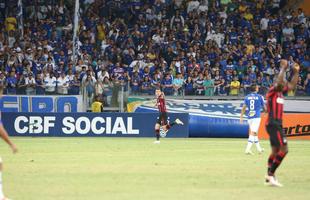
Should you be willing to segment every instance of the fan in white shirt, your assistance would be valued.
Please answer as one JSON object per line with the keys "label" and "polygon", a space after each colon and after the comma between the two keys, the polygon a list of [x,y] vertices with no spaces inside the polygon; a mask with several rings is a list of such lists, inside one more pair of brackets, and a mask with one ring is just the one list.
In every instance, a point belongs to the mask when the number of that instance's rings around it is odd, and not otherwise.
{"label": "fan in white shirt", "polygon": [[263,17],[265,18],[262,18],[260,22],[260,26],[261,30],[267,30],[268,28],[269,19],[267,17]]}
{"label": "fan in white shirt", "polygon": [[74,78],[74,74],[72,73],[72,69],[69,69],[67,74],[66,77],[69,81],[72,81]]}
{"label": "fan in white shirt", "polygon": [[70,79],[69,81],[68,77],[66,77],[65,73],[62,73],[60,77],[57,80],[57,93],[60,94],[68,94],[68,90]]}
{"label": "fan in white shirt", "polygon": [[49,76],[45,77],[44,81],[45,83],[46,88],[45,86],[46,95],[47,94],[54,94],[56,89],[56,81],[57,81],[53,74],[51,73],[50,72]]}
{"label": "fan in white shirt", "polygon": [[34,78],[33,79],[33,75],[34,74],[30,73],[29,72],[28,77],[25,78],[26,90],[26,94],[29,95],[34,95],[35,93],[36,82]]}
{"label": "fan in white shirt", "polygon": [[102,68],[101,69],[97,74],[98,80],[100,80],[102,83],[103,81],[106,76],[109,80],[109,74],[104,67]]}

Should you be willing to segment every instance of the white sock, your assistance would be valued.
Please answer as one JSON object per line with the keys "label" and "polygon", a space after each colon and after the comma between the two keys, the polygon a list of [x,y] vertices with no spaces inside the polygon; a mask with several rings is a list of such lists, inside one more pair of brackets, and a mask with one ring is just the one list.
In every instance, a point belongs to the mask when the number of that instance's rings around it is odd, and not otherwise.
{"label": "white sock", "polygon": [[250,151],[252,146],[254,142],[254,136],[250,135],[248,139],[248,143],[246,148],[246,152]]}
{"label": "white sock", "polygon": [[2,183],[2,173],[0,170],[0,199],[3,199],[4,197]]}
{"label": "white sock", "polygon": [[256,147],[258,151],[262,151],[262,149],[259,142],[258,136],[254,136],[254,140]]}

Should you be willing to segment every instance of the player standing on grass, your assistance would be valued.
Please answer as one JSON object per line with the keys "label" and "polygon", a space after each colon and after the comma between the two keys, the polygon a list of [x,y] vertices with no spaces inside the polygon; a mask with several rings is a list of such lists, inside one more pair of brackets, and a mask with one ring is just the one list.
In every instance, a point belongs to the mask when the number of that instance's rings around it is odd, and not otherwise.
{"label": "player standing on grass", "polygon": [[[4,127],[2,123],[1,116],[0,119],[0,135],[3,140],[10,146],[14,154],[15,153],[17,152],[17,148],[16,147],[11,141],[9,138],[8,134]],[[0,200],[8,200],[10,199],[6,198],[3,192],[2,177],[3,164],[2,163],[2,159],[0,156]],[[3,86],[0,86],[0,99],[2,96],[3,90]]]}
{"label": "player standing on grass", "polygon": [[253,155],[251,148],[254,142],[256,145],[257,150],[260,154],[261,153],[265,150],[260,146],[258,138],[258,132],[261,120],[261,111],[262,109],[266,110],[263,96],[259,94],[257,94],[258,90],[258,88],[256,84],[252,84],[251,87],[251,93],[245,97],[245,98],[240,118],[240,123],[243,123],[243,116],[247,108],[247,112],[246,114],[248,118],[248,122],[250,130],[249,134],[248,143],[245,152],[247,154]]}
{"label": "player standing on grass", "polygon": [[156,105],[158,108],[159,112],[159,116],[157,121],[155,125],[155,129],[156,139],[155,144],[159,144],[160,142],[160,128],[162,127],[164,133],[167,133],[168,131],[173,125],[178,124],[183,125],[183,122],[179,119],[177,118],[174,122],[170,123],[168,122],[167,117],[167,111],[166,106],[164,93],[159,89],[156,89],[155,93],[157,102],[156,101]]}
{"label": "player standing on grass", "polygon": [[266,184],[273,186],[282,187],[282,186],[275,177],[276,170],[280,165],[284,158],[288,152],[287,140],[284,134],[282,125],[284,100],[283,93],[286,93],[290,90],[294,90],[297,84],[299,75],[299,66],[296,62],[293,66],[293,76],[290,82],[288,82],[284,79],[284,75],[287,68],[288,68],[288,64],[287,60],[281,60],[280,65],[280,72],[275,83],[273,87],[270,88],[266,96],[267,100],[268,117],[266,121],[266,129],[270,137],[270,141],[272,150],[268,160],[268,174],[266,177]]}

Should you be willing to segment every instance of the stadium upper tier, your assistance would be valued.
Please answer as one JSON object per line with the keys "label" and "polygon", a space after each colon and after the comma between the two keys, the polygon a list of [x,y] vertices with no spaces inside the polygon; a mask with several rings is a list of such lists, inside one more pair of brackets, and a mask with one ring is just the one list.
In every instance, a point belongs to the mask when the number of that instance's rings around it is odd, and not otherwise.
{"label": "stadium upper tier", "polygon": [[[74,1],[24,1],[7,1],[0,5],[0,82],[6,89],[6,94],[78,94],[82,92],[90,98],[96,95],[111,97],[113,89],[121,84],[133,95],[152,94],[156,88],[162,88],[167,95],[237,95],[248,94],[251,83],[256,83],[260,88],[260,93],[265,94],[279,70],[279,62],[281,58],[288,59],[291,67],[295,61],[302,66],[297,89],[287,95],[310,95],[309,24],[309,19],[301,9],[284,12],[281,8],[285,6],[285,1],[277,0],[246,1],[226,0],[207,1],[153,0],[149,1],[135,0],[128,1],[114,0],[84,0],[79,2],[78,27],[74,29],[75,4]],[[73,46],[74,30],[77,31],[77,40]],[[292,70],[287,70],[286,78],[290,79]],[[77,56],[73,56],[73,48],[76,48]]]}

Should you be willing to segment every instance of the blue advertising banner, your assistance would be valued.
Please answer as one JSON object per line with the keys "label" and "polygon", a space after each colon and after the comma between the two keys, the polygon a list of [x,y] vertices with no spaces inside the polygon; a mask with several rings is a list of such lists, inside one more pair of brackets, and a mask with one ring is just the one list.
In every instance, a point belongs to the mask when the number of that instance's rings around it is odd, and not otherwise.
{"label": "blue advertising banner", "polygon": [[59,96],[55,95],[51,96],[34,96],[12,95],[4,95],[0,100],[0,108],[1,112],[42,112],[46,113],[51,112],[84,112],[83,107],[83,100],[81,95]]}
{"label": "blue advertising banner", "polygon": [[[25,113],[2,113],[2,120],[5,128],[11,136],[45,136],[68,137],[85,136],[89,137],[98,136],[121,137],[154,137],[154,127],[158,117],[158,113],[44,113]],[[171,128],[167,134],[167,137],[189,137],[188,126],[188,113],[168,113],[168,121],[173,121],[177,118],[184,122],[184,126],[176,125]]]}

